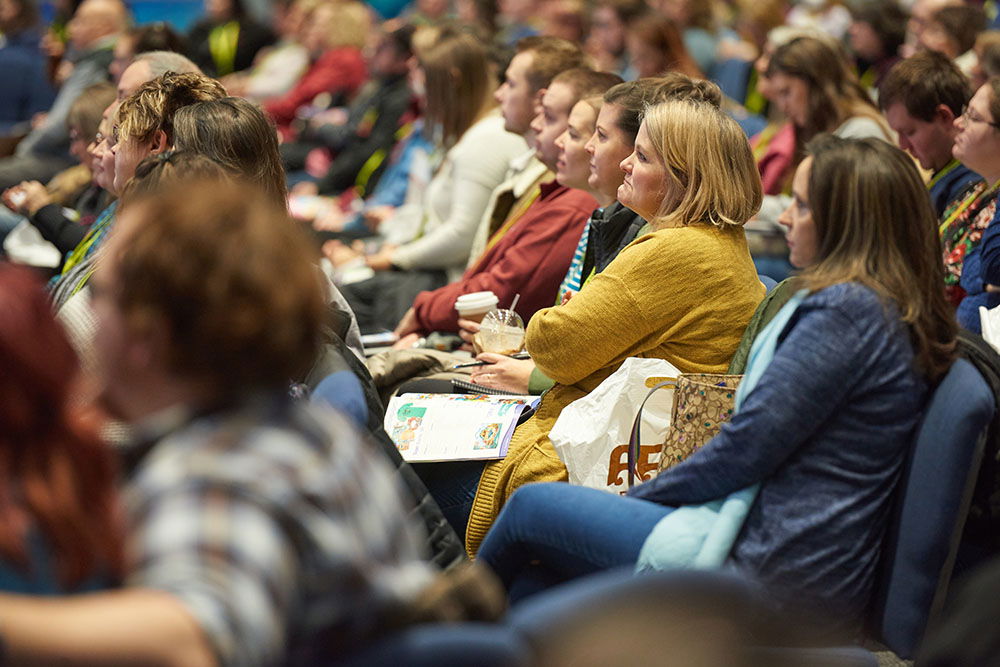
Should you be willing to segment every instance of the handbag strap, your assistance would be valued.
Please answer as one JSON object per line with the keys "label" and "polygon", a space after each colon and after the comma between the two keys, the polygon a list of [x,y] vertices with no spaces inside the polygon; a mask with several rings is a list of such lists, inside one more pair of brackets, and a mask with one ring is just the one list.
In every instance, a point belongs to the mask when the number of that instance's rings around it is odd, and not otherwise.
{"label": "handbag strap", "polygon": [[652,387],[640,404],[631,430],[629,444],[627,452],[628,474],[628,487],[632,488],[634,484],[636,473],[636,467],[639,454],[640,441],[640,432],[642,413],[644,406],[651,396],[657,391],[664,388],[677,387],[677,379],[671,379],[659,383]]}

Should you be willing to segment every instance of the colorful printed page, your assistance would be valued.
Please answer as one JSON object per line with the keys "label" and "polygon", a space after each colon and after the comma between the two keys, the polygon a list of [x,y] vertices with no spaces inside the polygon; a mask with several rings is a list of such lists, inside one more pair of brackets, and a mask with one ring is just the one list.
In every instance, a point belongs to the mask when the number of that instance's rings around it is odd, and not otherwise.
{"label": "colorful printed page", "polygon": [[402,394],[391,399],[386,411],[385,428],[405,460],[411,462],[474,460],[496,460],[504,457],[518,419],[524,410],[537,404],[538,396],[498,396],[455,394]]}

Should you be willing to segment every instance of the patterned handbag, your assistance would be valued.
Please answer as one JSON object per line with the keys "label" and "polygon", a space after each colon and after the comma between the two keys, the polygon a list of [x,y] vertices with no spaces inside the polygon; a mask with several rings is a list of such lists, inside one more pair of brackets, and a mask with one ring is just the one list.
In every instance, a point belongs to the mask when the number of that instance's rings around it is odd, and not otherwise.
{"label": "patterned handbag", "polygon": [[629,486],[633,486],[637,474],[635,462],[638,458],[642,409],[649,397],[658,390],[673,387],[675,392],[671,420],[663,445],[658,468],[661,472],[684,460],[718,433],[722,424],[730,419],[734,411],[736,390],[742,375],[708,374],[682,374],[675,380],[669,380],[658,384],[651,389],[638,410],[631,433],[628,452]]}

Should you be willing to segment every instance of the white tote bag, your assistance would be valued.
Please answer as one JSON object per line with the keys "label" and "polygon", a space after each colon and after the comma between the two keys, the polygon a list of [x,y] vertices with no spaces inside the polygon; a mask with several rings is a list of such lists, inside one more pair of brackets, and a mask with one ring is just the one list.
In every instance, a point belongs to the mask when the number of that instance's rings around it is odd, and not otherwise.
{"label": "white tote bag", "polygon": [[[570,483],[622,494],[628,489],[628,442],[637,411],[652,387],[668,379],[676,379],[681,371],[665,360],[630,357],[619,368],[588,395],[573,402],[563,409],[549,436],[558,455],[567,467]],[[646,403],[642,413],[640,451],[636,466],[641,480],[648,479],[656,474],[662,444],[669,426],[673,400],[673,391],[660,391],[653,394]]]}

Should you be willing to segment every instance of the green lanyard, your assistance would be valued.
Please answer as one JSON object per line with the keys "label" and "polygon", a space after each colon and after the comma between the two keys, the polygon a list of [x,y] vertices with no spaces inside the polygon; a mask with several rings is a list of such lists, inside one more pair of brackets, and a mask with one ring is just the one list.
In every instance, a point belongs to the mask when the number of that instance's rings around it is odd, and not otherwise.
{"label": "green lanyard", "polygon": [[941,170],[935,174],[927,184],[927,189],[929,190],[933,188],[937,183],[951,172],[958,167],[959,163],[957,159],[953,159]]}
{"label": "green lanyard", "polygon": [[240,30],[238,21],[231,21],[213,29],[209,35],[209,48],[217,70],[217,75],[221,76],[232,73],[235,68],[235,59]]}

